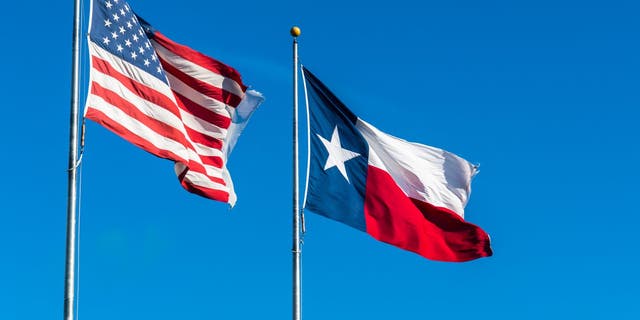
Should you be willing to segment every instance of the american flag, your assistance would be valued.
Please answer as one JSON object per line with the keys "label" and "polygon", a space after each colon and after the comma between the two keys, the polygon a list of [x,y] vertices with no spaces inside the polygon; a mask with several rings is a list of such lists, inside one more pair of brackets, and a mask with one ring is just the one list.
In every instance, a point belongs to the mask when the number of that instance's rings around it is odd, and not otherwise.
{"label": "american flag", "polygon": [[97,122],[128,141],[157,156],[175,161],[175,171],[183,187],[189,191],[211,199],[234,204],[236,197],[226,164],[228,156],[240,132],[251,114],[264,99],[259,93],[247,89],[236,70],[214,59],[174,42],[155,30],[136,15],[124,0],[93,0],[89,36],[89,49],[91,61],[90,87],[85,112],[85,117]]}

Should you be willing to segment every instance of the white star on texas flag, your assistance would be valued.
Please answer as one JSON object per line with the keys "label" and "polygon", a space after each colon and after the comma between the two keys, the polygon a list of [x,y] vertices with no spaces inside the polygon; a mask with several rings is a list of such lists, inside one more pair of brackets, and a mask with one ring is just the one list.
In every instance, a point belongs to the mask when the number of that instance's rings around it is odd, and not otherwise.
{"label": "white star on texas flag", "polygon": [[346,180],[350,183],[349,179],[347,175],[345,166],[345,162],[361,155],[357,153],[343,148],[342,148],[339,135],[337,126],[336,126],[331,137],[331,141],[328,141],[324,138],[318,134],[316,134],[323,144],[327,150],[328,156],[324,169],[325,171],[333,167],[337,167],[340,172]]}

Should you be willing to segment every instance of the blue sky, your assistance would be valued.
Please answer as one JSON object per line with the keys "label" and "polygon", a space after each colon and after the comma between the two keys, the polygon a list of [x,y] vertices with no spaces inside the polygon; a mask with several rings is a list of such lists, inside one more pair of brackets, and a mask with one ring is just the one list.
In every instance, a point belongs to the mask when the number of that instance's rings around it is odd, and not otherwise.
{"label": "blue sky", "polygon": [[[492,236],[494,257],[461,264],[433,262],[374,240],[363,233],[308,212],[303,251],[303,319],[318,319],[636,319],[640,318],[640,261],[637,237],[640,220],[637,205],[639,149],[640,63],[638,4],[632,1],[394,1],[386,5],[368,1],[245,1],[241,3],[192,0],[177,2],[128,1],[134,10],[167,36],[232,65],[241,72],[246,83],[265,94],[267,100],[254,115],[228,163],[238,192],[238,205],[230,212],[227,206],[189,194],[176,182],[171,163],[145,153],[93,123],[88,123],[82,175],[80,229],[79,317],[90,319],[288,319],[291,312],[291,43],[288,31],[293,24],[301,26],[300,59],[360,117],[393,135],[450,150],[481,166],[465,216]],[[72,11],[72,1],[37,4],[13,1],[6,4],[0,28],[5,45],[2,84],[5,102],[2,135],[4,179],[0,204],[0,319],[53,319],[62,317],[63,293]],[[89,69],[83,62],[82,89],[85,93]]]}

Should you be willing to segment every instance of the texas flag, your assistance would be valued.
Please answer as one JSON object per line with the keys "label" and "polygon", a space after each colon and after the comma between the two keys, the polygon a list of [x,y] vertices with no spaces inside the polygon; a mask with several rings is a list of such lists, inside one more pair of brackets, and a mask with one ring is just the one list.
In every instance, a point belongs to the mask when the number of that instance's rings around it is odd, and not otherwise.
{"label": "texas flag", "polygon": [[433,260],[458,262],[471,260],[492,255],[489,237],[482,229],[464,220],[464,208],[469,198],[471,180],[476,172],[476,167],[460,157],[440,149],[403,140],[385,133],[356,116],[322,83],[304,67],[303,74],[306,82],[310,132],[310,155],[308,188],[305,207],[316,213],[365,232],[380,241],[385,242]]}

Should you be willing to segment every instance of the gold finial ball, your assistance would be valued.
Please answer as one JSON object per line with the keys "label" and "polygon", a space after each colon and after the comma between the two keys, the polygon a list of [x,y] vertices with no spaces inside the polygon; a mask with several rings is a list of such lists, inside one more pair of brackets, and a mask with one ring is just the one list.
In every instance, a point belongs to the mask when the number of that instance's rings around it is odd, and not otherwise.
{"label": "gold finial ball", "polygon": [[290,33],[293,37],[297,37],[300,36],[301,32],[300,28],[296,26],[294,26],[290,29]]}

